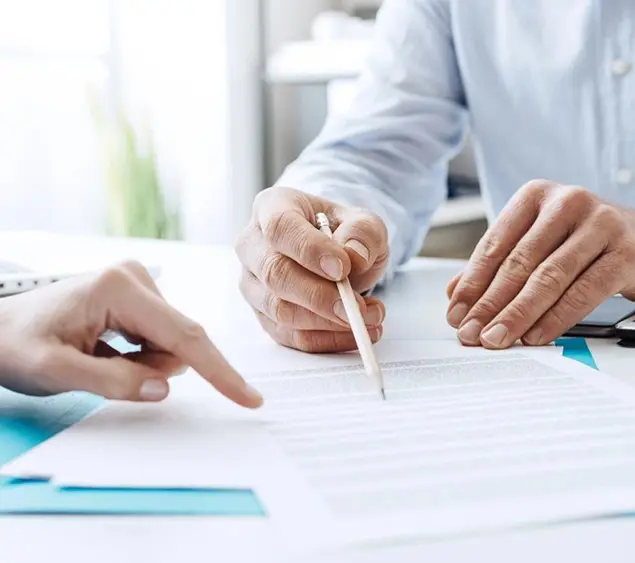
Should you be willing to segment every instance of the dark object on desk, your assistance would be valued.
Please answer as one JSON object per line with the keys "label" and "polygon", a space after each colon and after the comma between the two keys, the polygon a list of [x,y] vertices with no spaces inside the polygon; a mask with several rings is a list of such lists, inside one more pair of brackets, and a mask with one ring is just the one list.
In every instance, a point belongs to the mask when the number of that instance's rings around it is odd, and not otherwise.
{"label": "dark object on desk", "polygon": [[635,314],[617,324],[616,329],[616,336],[621,339],[618,343],[621,346],[628,348],[635,348]]}
{"label": "dark object on desk", "polygon": [[[603,303],[582,321],[566,332],[564,336],[590,337],[598,337],[609,338],[617,336],[624,338],[617,333],[617,328],[624,321],[635,315],[635,303],[628,300],[621,296],[614,296]],[[632,339],[635,338],[635,323],[633,323],[633,334]]]}

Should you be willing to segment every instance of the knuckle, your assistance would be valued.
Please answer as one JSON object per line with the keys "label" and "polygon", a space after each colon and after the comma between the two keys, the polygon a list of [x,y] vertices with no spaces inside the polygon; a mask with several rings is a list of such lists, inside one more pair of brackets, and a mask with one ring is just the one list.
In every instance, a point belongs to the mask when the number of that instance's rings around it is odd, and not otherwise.
{"label": "knuckle", "polygon": [[269,252],[264,256],[261,269],[262,275],[262,282],[268,287],[278,287],[283,284],[288,277],[290,273],[289,261],[281,254],[274,252]]}
{"label": "knuckle", "polygon": [[182,338],[193,341],[200,341],[204,340],[208,337],[204,328],[201,324],[197,322],[192,320],[188,320],[182,330]]}
{"label": "knuckle", "polygon": [[593,214],[593,222],[594,226],[606,232],[607,231],[612,234],[618,232],[625,227],[623,218],[616,208],[606,203],[601,203],[595,207]]}
{"label": "knuckle", "polygon": [[329,292],[324,290],[323,286],[320,284],[310,284],[306,290],[307,308],[315,312],[322,314],[326,314],[333,315],[333,305],[337,299]]}
{"label": "knuckle", "polygon": [[504,261],[501,268],[505,275],[515,280],[527,279],[534,272],[534,265],[531,257],[531,253],[528,249],[524,249],[519,247],[512,252]]}
{"label": "knuckle", "polygon": [[285,236],[289,236],[289,230],[287,226],[289,222],[289,212],[284,210],[274,212],[270,217],[268,221],[262,227],[263,234],[268,243],[275,243],[283,239]]}
{"label": "knuckle", "polygon": [[378,214],[366,209],[356,209],[357,215],[355,222],[355,229],[363,233],[369,240],[373,244],[377,247],[381,246],[387,239],[387,229],[384,222]]}
{"label": "knuckle", "polygon": [[562,212],[570,213],[574,212],[577,214],[582,215],[588,212],[595,202],[595,197],[591,192],[584,188],[579,186],[572,186],[574,187],[569,187],[560,194],[559,199],[561,203]]}
{"label": "knuckle", "polygon": [[207,334],[203,326],[199,323],[188,318],[178,333],[177,339],[173,347],[173,351],[177,356],[183,353],[184,349],[189,345],[207,341]]}
{"label": "knuckle", "polygon": [[541,264],[536,271],[536,280],[538,287],[545,291],[550,292],[554,290],[562,290],[566,284],[569,276],[567,269],[557,262],[546,262]]}
{"label": "knuckle", "polygon": [[147,270],[139,261],[135,260],[127,260],[120,263],[118,267],[125,272],[136,276],[143,275],[147,275]]}
{"label": "knuckle", "polygon": [[98,274],[95,280],[94,288],[97,292],[104,288],[117,288],[129,283],[133,280],[129,269],[122,264],[121,264],[107,268]]}
{"label": "knuckle", "polygon": [[251,223],[247,228],[243,229],[237,238],[234,248],[237,255],[241,260],[246,254],[247,249],[251,246],[251,241],[253,240],[253,236],[255,232],[255,226]]}
{"label": "knuckle", "polygon": [[482,249],[482,255],[479,261],[481,266],[486,266],[495,261],[502,261],[505,257],[505,244],[503,239],[498,235],[491,231],[490,233],[483,241],[481,251]]}
{"label": "knuckle", "polygon": [[250,276],[248,272],[243,268],[242,274],[239,281],[239,289],[243,297],[249,302],[249,296]]}
{"label": "knuckle", "polygon": [[277,324],[285,326],[294,324],[294,319],[293,306],[289,303],[281,299],[270,293],[269,292],[266,298],[267,302],[267,308],[270,318]]}
{"label": "knuckle", "polygon": [[259,308],[258,298],[259,294],[258,289],[259,282],[256,277],[247,270],[244,269],[239,281],[239,289],[242,296],[252,307]]}
{"label": "knuckle", "polygon": [[629,263],[625,261],[618,252],[612,255],[610,260],[606,260],[593,278],[586,283],[589,294],[600,293],[604,296],[609,296],[615,292],[616,282],[622,279]]}
{"label": "knuckle", "polygon": [[258,192],[254,199],[254,208],[258,208],[262,205],[268,205],[273,199],[277,202],[289,202],[302,203],[302,200],[306,199],[306,194],[291,187],[285,186],[272,186]]}
{"label": "knuckle", "polygon": [[553,335],[569,326],[573,325],[574,323],[567,320],[568,314],[568,306],[562,302],[550,310],[540,321],[540,326],[546,335]]}
{"label": "knuckle", "polygon": [[505,311],[505,317],[511,322],[507,323],[514,331],[516,329],[530,318],[531,314],[531,306],[529,303],[522,301],[514,301],[508,305]]}
{"label": "knuckle", "polygon": [[572,202],[586,202],[592,200],[592,193],[586,189],[580,186],[572,186],[568,187],[563,195],[563,198]]}
{"label": "knuckle", "polygon": [[495,296],[484,294],[474,307],[473,312],[469,314],[469,318],[477,318],[481,319],[486,318],[491,318],[498,314],[501,308],[500,304],[496,302]]}
{"label": "knuckle", "polygon": [[275,191],[277,188],[270,187],[270,188],[265,189],[258,192],[254,199],[253,208],[257,209],[263,205],[265,205],[267,201]]}
{"label": "knuckle", "polygon": [[585,294],[594,295],[601,294],[602,298],[613,294],[624,279],[626,274],[632,263],[628,261],[628,256],[620,252],[612,252],[607,254],[598,268],[594,269],[593,274],[581,279],[579,285]]}
{"label": "knuckle", "polygon": [[580,311],[584,311],[588,308],[589,302],[588,296],[594,293],[593,283],[587,280],[580,279],[576,285],[562,297],[558,307],[554,308],[554,313],[559,321],[564,321],[564,318],[571,312]]}
{"label": "knuckle", "polygon": [[[319,340],[319,349],[315,352],[331,353],[341,351],[344,343],[339,339],[345,335],[332,332],[321,332]],[[376,341],[377,333],[371,332],[369,335],[372,341]]]}
{"label": "knuckle", "polygon": [[291,244],[288,244],[295,256],[303,257],[303,259],[311,261],[319,250],[318,248],[314,248],[312,241],[303,236],[297,236],[293,235],[291,238]]}
{"label": "knuckle", "polygon": [[473,279],[464,279],[456,288],[452,297],[454,302],[459,303],[459,302],[469,304],[474,303],[478,297],[479,291],[479,286]]}
{"label": "knuckle", "polygon": [[319,350],[317,341],[313,334],[309,331],[296,330],[292,330],[290,335],[292,347],[300,351],[308,353],[313,353]]}
{"label": "knuckle", "polygon": [[553,183],[547,180],[543,179],[533,179],[524,185],[521,190],[522,195],[527,196],[533,198],[541,198],[553,187]]}

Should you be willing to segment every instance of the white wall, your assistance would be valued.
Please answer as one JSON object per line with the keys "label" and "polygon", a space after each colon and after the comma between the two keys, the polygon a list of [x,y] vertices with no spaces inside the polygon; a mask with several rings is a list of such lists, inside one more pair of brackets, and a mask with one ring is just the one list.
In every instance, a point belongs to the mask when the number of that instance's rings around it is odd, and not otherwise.
{"label": "white wall", "polygon": [[[83,0],[63,0],[53,3],[33,0],[16,2],[0,1],[0,229],[46,229],[75,233],[99,233],[104,230],[103,212],[105,201],[99,167],[98,150],[85,89],[87,80],[103,87],[105,74],[98,56],[106,48],[108,37],[103,2]],[[76,21],[67,17],[68,12],[76,15]]]}
{"label": "white wall", "polygon": [[267,7],[266,23],[268,30],[267,50],[271,51],[284,42],[305,39],[309,37],[311,23],[316,14],[324,10],[341,8],[341,0],[265,0]]}
{"label": "white wall", "polygon": [[[269,181],[273,182],[281,172],[285,165],[297,155],[299,148],[305,140],[303,132],[299,131],[296,117],[302,109],[302,104],[317,105],[312,110],[319,115],[325,108],[320,107],[320,92],[313,98],[311,90],[299,92],[297,88],[280,86],[270,89],[271,97],[268,104],[268,116],[270,133],[266,149],[266,157],[269,164]],[[310,38],[311,23],[316,15],[324,10],[341,8],[341,0],[264,0],[267,5],[267,13],[265,23],[267,40],[265,45],[269,54],[285,42],[302,40]]]}
{"label": "white wall", "polygon": [[[196,242],[229,242],[249,218],[252,199],[262,184],[261,159],[258,2],[254,0],[111,0],[22,0],[18,2],[0,1],[0,226],[4,228],[33,228],[78,233],[104,233],[106,200],[100,149],[87,100],[87,82],[102,87],[109,84],[101,57],[111,44],[119,46],[114,56],[107,60],[114,66],[118,85],[134,122],[150,121],[154,129],[162,181],[168,190],[182,197],[185,236]],[[111,4],[117,17],[113,42],[109,41],[108,15]],[[55,48],[82,49],[67,55],[56,55]],[[45,48],[42,57],[30,56],[30,49]],[[26,56],[17,49],[27,48]]]}
{"label": "white wall", "polygon": [[257,4],[252,0],[234,0],[202,2],[198,0],[120,0],[122,82],[125,86],[129,106],[136,115],[147,115],[154,125],[163,179],[169,189],[181,195],[186,239],[195,242],[230,242],[248,219],[252,200],[261,184],[261,136],[259,131],[260,109],[258,79],[259,45]]}

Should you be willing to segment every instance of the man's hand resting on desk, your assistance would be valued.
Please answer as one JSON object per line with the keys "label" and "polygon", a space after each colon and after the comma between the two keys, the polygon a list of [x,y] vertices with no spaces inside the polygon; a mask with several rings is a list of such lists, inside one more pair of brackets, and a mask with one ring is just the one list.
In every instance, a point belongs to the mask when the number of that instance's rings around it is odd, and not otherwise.
{"label": "man's hand resting on desk", "polygon": [[[259,194],[255,201],[252,221],[237,243],[237,253],[244,267],[240,290],[256,313],[263,328],[280,344],[308,352],[335,352],[355,349],[356,345],[335,283],[349,276],[352,285],[355,290],[373,343],[381,338],[385,311],[383,304],[375,298],[363,299],[360,294],[373,287],[382,275],[388,260],[388,244],[386,228],[381,219],[368,211],[347,208],[321,198],[288,188],[271,188]],[[315,214],[323,211],[329,218],[334,234],[333,241],[315,227]]]}
{"label": "man's hand resting on desk", "polygon": [[491,349],[507,348],[519,339],[529,345],[544,345],[561,335],[586,316],[608,297],[620,292],[630,299],[635,298],[635,210],[614,206],[583,189],[540,180],[531,182],[522,188],[509,203],[478,245],[465,271],[451,282],[448,288],[449,298],[448,321],[458,332],[459,339],[466,345],[483,345]]}
{"label": "man's hand resting on desk", "polygon": [[[189,365],[226,396],[240,405],[253,408],[261,405],[262,399],[231,367],[208,338],[200,326],[174,309],[163,299],[149,274],[139,263],[127,263],[99,274],[69,279],[44,288],[0,300],[0,385],[19,392],[34,395],[48,395],[77,390],[91,392],[111,399],[154,402],[163,400],[169,393],[168,379]],[[122,355],[98,338],[108,330],[119,331],[143,346],[139,352]]]}

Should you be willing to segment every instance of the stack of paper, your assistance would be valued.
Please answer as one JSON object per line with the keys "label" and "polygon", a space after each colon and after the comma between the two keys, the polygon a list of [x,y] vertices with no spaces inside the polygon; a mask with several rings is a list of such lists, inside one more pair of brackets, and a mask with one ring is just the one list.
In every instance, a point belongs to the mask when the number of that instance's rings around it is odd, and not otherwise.
{"label": "stack of paper", "polygon": [[112,405],[2,469],[15,476],[44,475],[63,486],[228,487],[253,489],[270,517],[288,539],[307,549],[347,543],[391,542],[410,537],[434,537],[516,526],[610,515],[635,509],[635,391],[584,366],[557,356],[557,351],[532,353],[461,350],[454,343],[412,342],[382,344],[377,349],[384,368],[387,402],[382,402],[354,355],[315,358],[288,353],[289,363],[250,377],[268,401],[261,413],[249,413],[231,408],[201,387],[177,395],[160,406]]}

